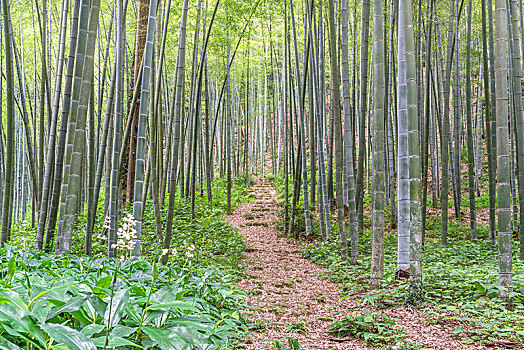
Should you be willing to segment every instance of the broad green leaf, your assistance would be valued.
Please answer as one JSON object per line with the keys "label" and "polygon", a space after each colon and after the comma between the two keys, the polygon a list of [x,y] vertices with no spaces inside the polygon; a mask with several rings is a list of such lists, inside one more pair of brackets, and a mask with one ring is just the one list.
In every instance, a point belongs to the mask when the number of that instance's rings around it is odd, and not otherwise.
{"label": "broad green leaf", "polygon": [[154,293],[153,294],[150,299],[151,302],[165,303],[173,300],[173,296],[176,292],[175,288],[172,286],[168,286],[170,287],[164,287],[160,289]]}
{"label": "broad green leaf", "polygon": [[133,306],[126,309],[126,313],[130,319],[134,321],[135,323],[139,323],[141,319],[142,315],[142,309],[136,309],[136,306]]}
{"label": "broad green leaf", "polygon": [[26,312],[10,304],[2,303],[0,306],[0,324],[1,326],[4,322],[8,324],[15,330],[19,332],[30,333],[31,328],[28,323],[33,321],[30,318],[26,318]]}
{"label": "broad green leaf", "polygon": [[146,297],[146,293],[143,288],[140,287],[135,285],[130,287],[130,290],[139,296],[144,297]]}
{"label": "broad green leaf", "polygon": [[66,345],[70,350],[96,350],[96,347],[93,342],[88,339],[85,335],[78,331],[67,326],[59,324],[54,324],[50,323],[41,325],[42,329],[49,334],[49,336],[59,343]]}
{"label": "broad green leaf", "polygon": [[148,335],[156,344],[160,349],[165,350],[189,350],[191,349],[189,345],[182,338],[168,330],[147,326],[143,328],[144,333]]}
{"label": "broad green leaf", "polygon": [[114,337],[120,337],[125,338],[134,333],[137,329],[137,327],[129,327],[120,325],[116,325],[111,331],[111,336]]}
{"label": "broad green leaf", "polygon": [[104,325],[96,324],[92,324],[85,326],[80,332],[89,338],[90,337],[100,332],[105,329],[105,326]]}
{"label": "broad green leaf", "polygon": [[89,285],[92,289],[93,293],[97,294],[98,295],[104,295],[109,293],[110,291],[109,287],[111,286],[111,283],[113,279],[113,275],[108,275],[101,278],[96,282],[95,286]]}
{"label": "broad green leaf", "polygon": [[486,289],[482,284],[477,281],[475,281],[474,286],[475,284],[475,288],[482,294],[485,294],[486,293]]}
{"label": "broad green leaf", "polygon": [[91,322],[90,320],[86,318],[86,316],[85,312],[81,309],[77,310],[70,313],[74,316],[75,320],[79,321],[85,326],[89,324],[91,324]]}
{"label": "broad green leaf", "polygon": [[112,275],[108,275],[101,278],[96,282],[96,286],[102,288],[106,289],[110,287],[113,277]]}
{"label": "broad green leaf", "polygon": [[0,349],[5,350],[20,350],[20,347],[1,336],[0,337]]}
{"label": "broad green leaf", "polygon": [[12,278],[14,275],[16,271],[16,261],[15,256],[12,256],[9,261],[8,264],[8,269],[7,274]]}
{"label": "broad green leaf", "polygon": [[156,262],[154,262],[152,268],[152,279],[153,283],[155,282],[158,277],[159,273],[158,267]]}
{"label": "broad green leaf", "polygon": [[92,295],[88,300],[87,303],[102,317],[104,316],[107,305],[107,304],[96,295]]}
{"label": "broad green leaf", "polygon": [[63,305],[55,309],[47,316],[47,320],[51,319],[57,315],[61,313],[71,313],[80,309],[80,307],[84,304],[88,297],[86,296],[81,296],[77,297],[73,297]]}
{"label": "broad green leaf", "polygon": [[207,333],[213,333],[213,329],[211,324],[207,324],[201,321],[205,321],[207,319],[196,317],[191,317],[191,319],[174,319],[171,321],[171,325],[176,326],[184,326],[200,331]]}
{"label": "broad green leaf", "polygon": [[16,307],[24,311],[28,311],[28,307],[17,292],[13,290],[6,290],[0,292],[0,303],[7,303]]}
{"label": "broad green leaf", "polygon": [[38,295],[31,300],[27,306],[28,309],[30,310],[33,304],[40,298],[52,292],[57,292],[55,291],[66,289],[70,287],[70,283],[66,283],[66,284],[59,285],[51,288],[38,294]]}
{"label": "broad green leaf", "polygon": [[117,292],[113,297],[111,301],[106,308],[104,316],[104,323],[108,325],[111,328],[116,325],[120,321],[122,314],[129,302],[129,291],[126,287],[126,289],[122,289]]}
{"label": "broad green leaf", "polygon": [[211,343],[209,340],[211,336],[215,333],[210,329],[203,333],[199,332],[197,327],[193,327],[189,326],[179,326],[171,327],[167,330],[178,336],[189,344],[207,344]]}
{"label": "broad green leaf", "polygon": [[192,305],[188,303],[179,300],[175,300],[165,303],[154,304],[147,307],[148,310],[166,310],[174,308],[178,308],[183,310],[184,311],[192,311],[198,314],[199,310]]}

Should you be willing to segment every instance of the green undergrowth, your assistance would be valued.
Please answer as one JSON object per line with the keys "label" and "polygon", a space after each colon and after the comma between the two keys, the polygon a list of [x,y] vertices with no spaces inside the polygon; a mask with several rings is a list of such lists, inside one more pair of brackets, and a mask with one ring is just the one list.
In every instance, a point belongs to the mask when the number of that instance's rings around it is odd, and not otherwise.
{"label": "green undergrowth", "polygon": [[[477,225],[478,240],[474,242],[469,240],[469,220],[450,219],[448,229],[449,233],[447,246],[440,245],[441,225],[441,216],[426,216],[426,238],[423,253],[423,297],[425,302],[422,306],[424,317],[427,323],[435,323],[451,325],[451,332],[462,338],[467,342],[484,342],[491,340],[506,339],[520,343],[524,342],[524,264],[518,259],[519,245],[518,240],[513,240],[513,276],[514,290],[512,294],[514,305],[514,311],[508,311],[498,298],[498,257],[496,248],[490,248],[488,240],[488,228],[484,225]],[[377,310],[392,307],[405,307],[409,291],[408,281],[395,280],[397,253],[397,239],[396,230],[390,230],[390,208],[386,205],[385,226],[385,275],[383,288],[375,291],[369,291],[369,281],[371,262],[371,216],[364,216],[364,234],[359,237],[359,264],[354,266],[340,260],[340,245],[338,239],[338,226],[332,217],[332,238],[329,242],[314,241],[305,245],[303,255],[315,263],[330,268],[325,276],[342,285],[348,299],[353,301],[356,307],[367,307]],[[390,342],[396,341],[397,332],[382,330],[382,334],[372,327],[366,330],[364,315],[347,317],[344,322],[332,324],[332,329],[335,333],[344,329],[348,336]],[[284,176],[279,176],[275,182],[279,198],[284,199]],[[489,207],[489,197],[484,195],[476,199],[478,209]],[[364,195],[364,205],[369,208],[371,201],[370,195]],[[467,208],[470,200],[463,196],[462,205]],[[282,207],[278,214],[282,223],[284,214]],[[428,193],[428,207],[432,206],[431,193]],[[303,213],[299,212],[296,217],[303,221]],[[318,224],[313,224],[313,228],[318,230]],[[290,187],[290,204],[292,197],[292,191]],[[303,212],[303,205],[297,208]]]}
{"label": "green undergrowth", "polygon": [[[451,236],[450,243],[446,246],[441,246],[436,239],[428,238],[424,247],[423,258],[423,290],[428,323],[446,323],[450,318],[460,323],[469,323],[472,327],[458,327],[452,331],[461,334],[470,341],[485,341],[503,338],[520,342],[524,341],[524,265],[518,259],[518,244],[513,247],[514,292],[512,294],[515,310],[509,312],[498,299],[498,271],[497,250],[491,249],[483,234],[478,241],[472,242]],[[303,255],[319,265],[330,267],[329,278],[342,284],[347,297],[357,305],[367,305],[378,309],[405,305],[409,285],[403,281],[395,281],[397,240],[395,232],[387,233],[385,237],[385,276],[383,288],[377,291],[368,291],[371,260],[371,246],[370,231],[366,230],[363,236],[359,237],[359,264],[354,266],[340,260],[340,246],[337,239],[327,242],[316,242],[306,245]],[[450,316],[442,318],[438,310]]]}
{"label": "green undergrowth", "polygon": [[329,328],[329,332],[338,337],[348,337],[359,338],[363,340],[368,344],[374,346],[382,346],[394,343],[404,343],[405,330],[396,324],[395,319],[381,313],[373,313],[367,309],[345,317],[332,323]]}
{"label": "green undergrowth", "polygon": [[[252,201],[253,188],[247,186],[247,175],[242,175],[237,177],[233,180],[231,192],[231,202],[232,210],[235,210],[240,204]],[[220,209],[225,213],[227,209],[227,178],[217,178],[212,183],[212,195],[213,197],[212,202],[214,207]]]}
{"label": "green undergrowth", "polygon": [[[244,272],[241,262],[244,242],[237,229],[230,226],[224,219],[226,208],[226,180],[218,179],[213,182],[213,201],[210,205],[205,197],[196,196],[195,215],[192,219],[190,202],[177,196],[175,201],[172,238],[167,266],[158,265],[162,252],[162,242],[156,243],[155,216],[152,202],[148,202],[144,213],[141,242],[142,258],[130,258],[125,249],[119,249],[115,259],[107,259],[107,232],[104,228],[103,203],[99,204],[93,238],[93,257],[82,256],[86,217],[85,211],[76,218],[71,254],[59,256],[35,251],[35,231],[28,222],[14,225],[9,245],[0,251],[1,270],[0,275],[0,349],[117,349],[234,349],[248,330],[242,315],[246,294],[234,285]],[[237,177],[233,191],[232,209],[250,199],[251,194],[244,179]],[[162,233],[166,230],[167,199],[161,211]],[[132,207],[122,210],[122,218],[129,217]],[[123,218],[120,227],[124,227]]]}
{"label": "green undergrowth", "polygon": [[232,284],[231,277],[211,268],[198,269],[182,266],[160,266],[143,258],[120,260],[105,258],[76,257],[71,255],[54,256],[43,253],[17,253],[7,244],[0,252],[0,258],[3,268],[0,277],[0,349],[69,349],[74,350],[109,349],[229,349],[233,342],[241,337],[244,327],[240,314],[246,294]]}
{"label": "green undergrowth", "polygon": [[296,338],[292,337],[283,337],[285,338],[273,339],[268,339],[261,341],[260,349],[267,350],[305,350],[300,344]]}
{"label": "green undergrowth", "polygon": [[[191,218],[191,205],[189,200],[184,199],[177,195],[175,199],[172,237],[170,253],[170,264],[179,265],[188,261],[195,266],[213,266],[238,275],[243,272],[239,265],[244,247],[243,240],[236,228],[231,227],[224,219],[227,205],[225,196],[227,183],[226,179],[215,179],[212,184],[214,197],[210,205],[205,197],[196,196],[195,217]],[[162,253],[162,242],[157,243],[155,231],[155,215],[153,202],[148,200],[143,216],[142,233],[142,254],[150,260],[157,259]],[[14,249],[26,252],[35,250],[36,229],[31,227],[30,220],[13,225],[10,242]],[[93,256],[107,255],[107,232],[103,229],[104,219],[104,208],[103,201],[99,201],[93,237]],[[72,254],[77,255],[82,255],[87,214],[85,209],[76,219],[72,242]],[[234,199],[231,204],[233,210],[243,202],[251,201],[251,189],[246,187],[245,177],[237,177],[233,189]],[[161,209],[162,232],[165,232],[168,207],[166,194],[166,203]],[[132,206],[128,206],[122,210],[122,218],[132,213]],[[195,247],[194,251],[187,256],[187,247]]]}

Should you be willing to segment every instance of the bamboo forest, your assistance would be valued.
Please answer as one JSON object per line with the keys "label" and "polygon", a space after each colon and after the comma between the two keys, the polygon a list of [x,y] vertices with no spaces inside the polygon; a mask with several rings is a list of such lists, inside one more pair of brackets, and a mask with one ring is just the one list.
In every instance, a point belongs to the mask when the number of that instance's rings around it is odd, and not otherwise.
{"label": "bamboo forest", "polygon": [[107,349],[212,350],[401,349],[438,350],[524,349],[524,224],[524,0],[0,0],[0,350],[88,350]]}

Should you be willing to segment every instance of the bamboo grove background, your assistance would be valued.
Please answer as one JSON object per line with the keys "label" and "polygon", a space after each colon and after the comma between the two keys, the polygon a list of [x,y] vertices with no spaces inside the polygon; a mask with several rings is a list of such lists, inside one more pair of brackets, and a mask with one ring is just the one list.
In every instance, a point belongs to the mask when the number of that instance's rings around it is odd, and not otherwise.
{"label": "bamboo grove background", "polygon": [[[500,297],[510,303],[512,292],[511,246],[524,219],[524,112],[522,97],[524,30],[522,0],[370,1],[246,1],[96,0],[2,0],[2,11],[0,189],[2,198],[1,242],[9,242],[12,228],[22,222],[33,227],[36,249],[53,250],[58,254],[70,252],[72,239],[83,239],[85,254],[92,254],[95,221],[107,219],[107,254],[113,257],[117,225],[123,207],[132,207],[136,233],[133,239],[133,256],[142,252],[142,221],[147,205],[154,211],[157,244],[168,250],[173,232],[173,207],[177,196],[190,200],[194,214],[195,198],[202,195],[212,202],[212,179],[226,177],[229,212],[235,179],[243,173],[250,183],[252,174],[281,173],[285,180],[285,221],[291,231],[298,210],[303,211],[307,236],[312,235],[312,215],[319,217],[322,240],[339,239],[342,259],[356,265],[359,253],[358,238],[363,231],[366,216],[371,214],[373,239],[371,286],[379,288],[384,274],[384,230],[398,230],[398,271],[411,275],[411,294],[415,299],[422,288],[423,246],[428,207],[441,208],[443,245],[447,244],[449,216],[470,216],[470,239],[477,240],[477,221],[489,220],[489,242],[498,249]],[[488,198],[488,211],[476,210],[476,198]],[[460,210],[463,201],[469,201],[469,213]],[[524,245],[520,234],[520,259],[524,259]],[[371,212],[366,207],[367,193],[371,193]],[[161,210],[167,210],[167,222],[161,222]],[[78,223],[79,214],[85,213],[86,222]]]}

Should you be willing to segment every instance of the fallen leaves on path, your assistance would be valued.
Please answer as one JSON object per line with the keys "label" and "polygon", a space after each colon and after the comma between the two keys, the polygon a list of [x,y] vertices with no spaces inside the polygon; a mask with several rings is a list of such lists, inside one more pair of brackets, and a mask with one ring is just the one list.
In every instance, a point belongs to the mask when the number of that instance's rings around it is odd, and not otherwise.
{"label": "fallen leaves on path", "polygon": [[[279,234],[275,227],[277,205],[276,194],[268,180],[257,178],[254,188],[255,202],[242,204],[228,219],[234,226],[239,228],[246,241],[246,247],[244,262],[247,266],[246,277],[237,284],[249,294],[247,302],[251,307],[245,310],[252,325],[252,332],[244,342],[247,349],[270,349],[275,340],[290,337],[297,339],[304,349],[371,349],[360,340],[344,337],[335,337],[327,331],[332,322],[359,311],[363,308],[350,299],[344,300],[339,285],[318,276],[326,270],[302,257],[300,244]],[[488,349],[479,345],[464,344],[444,326],[428,324],[420,311],[397,307],[380,311],[384,314],[395,318],[399,326],[405,329],[406,339],[424,349],[444,350],[451,349]],[[391,349],[399,348],[398,344],[389,344]]]}

